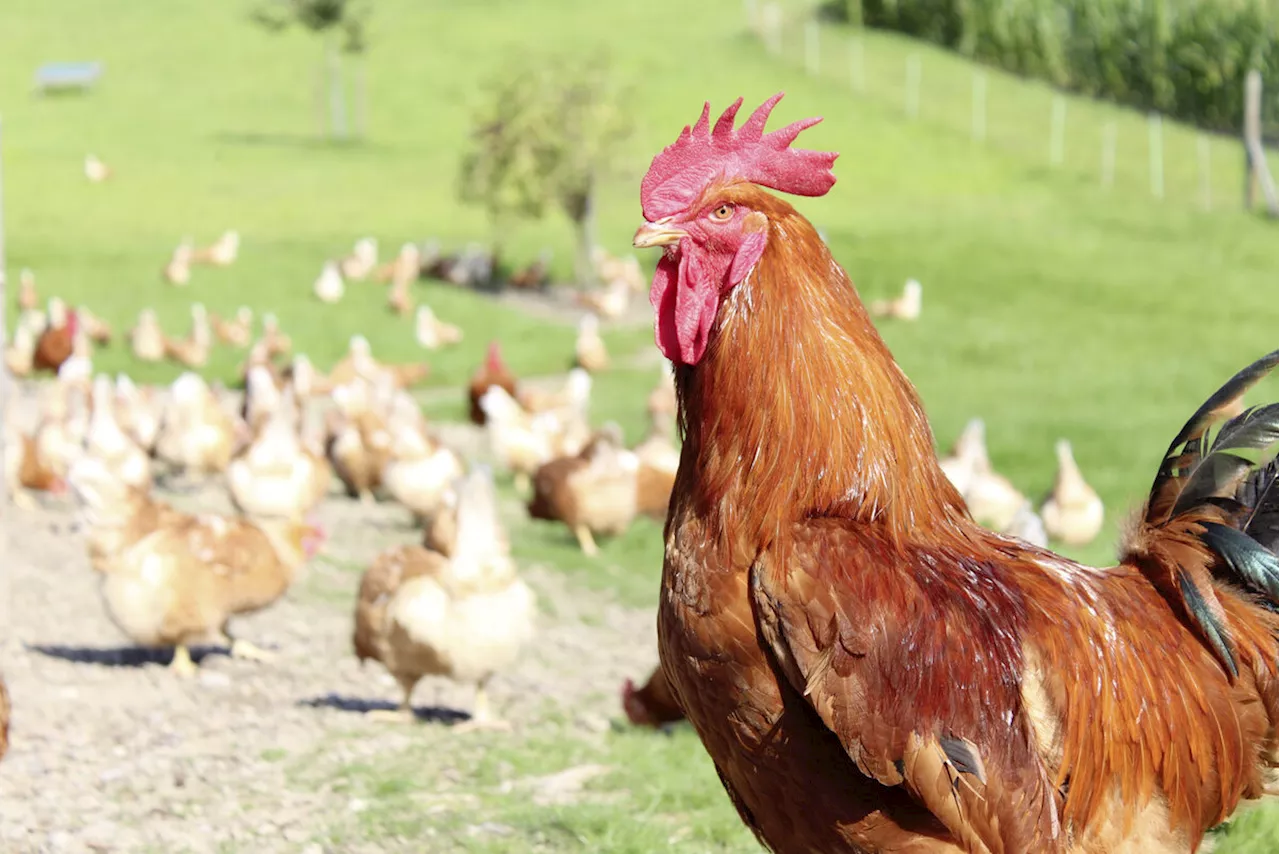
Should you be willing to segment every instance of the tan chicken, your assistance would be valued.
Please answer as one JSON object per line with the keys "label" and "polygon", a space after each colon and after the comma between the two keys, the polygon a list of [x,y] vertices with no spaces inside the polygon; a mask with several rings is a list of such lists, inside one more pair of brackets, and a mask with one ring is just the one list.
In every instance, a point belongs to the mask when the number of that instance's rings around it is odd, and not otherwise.
{"label": "tan chicken", "polygon": [[1070,441],[1063,439],[1057,442],[1055,448],[1058,461],[1058,469],[1054,486],[1050,494],[1043,504],[1040,512],[1046,532],[1050,538],[1072,546],[1087,545],[1098,536],[1104,522],[1104,508],[1100,497],[1086,481],[1075,462]]}
{"label": "tan chicken", "polygon": [[417,309],[415,320],[415,338],[419,346],[429,350],[434,350],[460,343],[463,338],[463,333],[460,327],[439,320],[432,309],[426,305],[420,305]]}
{"label": "tan chicken", "polygon": [[871,301],[867,307],[872,317],[886,317],[910,321],[914,321],[919,318],[922,306],[922,285],[914,279],[908,279],[904,286],[901,296],[891,300],[883,300]]}
{"label": "tan chicken", "polygon": [[338,269],[341,278],[356,281],[360,281],[368,277],[373,271],[377,263],[378,251],[378,244],[376,238],[366,237],[356,241],[351,254],[341,259],[338,263]]}
{"label": "tan chicken", "polygon": [[486,422],[486,416],[480,404],[481,397],[493,386],[499,386],[510,396],[514,398],[517,393],[517,380],[503,360],[499,343],[492,340],[488,345],[485,360],[481,363],[473,374],[468,385],[469,419],[473,424],[484,426]]}
{"label": "tan chicken", "polygon": [[188,371],[176,379],[170,387],[169,400],[165,409],[156,443],[156,457],[177,469],[180,473],[199,476],[224,472],[231,458],[242,431],[230,414],[223,410],[213,392],[199,375]]}
{"label": "tan chicken", "polygon": [[300,403],[304,403],[314,397],[330,395],[333,385],[327,376],[321,376],[316,370],[310,359],[304,354],[296,354],[285,372],[285,377],[292,386]]}
{"label": "tan chicken", "polygon": [[342,272],[340,272],[339,264],[332,261],[326,261],[323,266],[313,285],[313,294],[322,302],[329,304],[335,304],[341,301],[345,293],[345,285]]}
{"label": "tan chicken", "polygon": [[610,425],[596,433],[578,455],[551,460],[540,467],[533,477],[533,496],[528,505],[531,518],[563,522],[575,535],[584,553],[593,557],[599,551],[594,539],[595,534],[617,535],[625,532],[638,513],[638,474],[640,466],[637,455],[625,448],[620,427]]}
{"label": "tan chicken", "polygon": [[631,299],[631,290],[625,282],[616,281],[600,288],[583,292],[577,295],[577,303],[600,316],[612,320],[619,319],[625,314]]}
{"label": "tan chicken", "polygon": [[111,325],[84,306],[80,306],[77,310],[77,315],[80,327],[92,343],[99,346],[105,346],[109,345],[114,335]]}
{"label": "tan chicken", "polygon": [[191,254],[191,262],[195,264],[203,264],[212,266],[225,267],[229,266],[237,260],[240,243],[240,236],[237,230],[227,230],[210,246],[194,250]]}
{"label": "tan chicken", "polygon": [[384,417],[372,410],[369,401],[370,389],[366,383],[357,382],[336,387],[333,392],[333,398],[338,408],[329,411],[325,446],[326,454],[348,495],[367,504],[373,503],[375,491],[381,486],[382,473],[389,458],[391,439]]}
{"label": "tan chicken", "polygon": [[202,303],[194,303],[191,307],[191,328],[187,336],[181,339],[164,339],[165,356],[189,368],[201,368],[207,364],[212,342],[212,338],[207,313]]}
{"label": "tan chicken", "polygon": [[486,429],[491,455],[498,465],[513,474],[516,488],[525,492],[531,484],[531,479],[540,466],[562,455],[562,450],[573,443],[566,439],[567,426],[555,412],[533,414],[528,412],[500,386],[493,386],[481,397],[480,404],[486,414]]}
{"label": "tan chicken", "polygon": [[140,361],[152,363],[162,361],[165,356],[165,346],[166,338],[159,324],[156,312],[148,307],[140,312],[136,323],[129,333],[130,346],[134,356]]}
{"label": "tan chicken", "polygon": [[389,310],[398,316],[407,316],[413,312],[414,304],[410,289],[411,280],[398,279],[391,284],[388,291],[387,304]]}
{"label": "tan chicken", "polygon": [[[316,552],[323,540],[323,531],[308,524],[284,520],[253,522],[216,516],[194,517],[162,511],[154,529],[116,551],[102,550],[94,565],[103,576],[101,591],[109,615],[120,630],[139,645],[175,648],[171,669],[177,676],[192,676],[196,669],[187,649],[193,643],[229,640],[227,625],[232,616],[260,611],[283,595],[306,560]],[[116,480],[98,460],[87,458],[74,467],[69,483],[85,509],[92,544],[98,531],[117,533],[135,523],[136,504],[129,500],[131,490]],[[269,657],[253,645],[236,638],[231,643],[232,656],[261,660]]]}
{"label": "tan chicken", "polygon": [[367,339],[361,335],[355,335],[350,340],[347,355],[333,367],[328,376],[329,382],[335,386],[349,383],[358,378],[376,384],[385,380],[394,388],[400,389],[412,386],[426,378],[430,369],[426,364],[417,362],[398,364],[381,363],[372,356],[371,347]]}
{"label": "tan chicken", "polygon": [[245,391],[240,416],[247,426],[250,434],[256,436],[274,414],[281,408],[283,394],[270,369],[263,365],[253,365],[248,369],[245,379]]}
{"label": "tan chicken", "polygon": [[666,517],[680,459],[680,451],[673,442],[671,436],[674,429],[674,420],[651,423],[649,433],[643,441],[633,449],[639,464],[637,476],[637,512],[660,520]]}
{"label": "tan chicken", "polygon": [[20,324],[16,327],[11,341],[6,344],[5,353],[5,365],[11,375],[17,377],[26,377],[32,373],[36,343],[36,338],[29,327]]}
{"label": "tan chicken", "polygon": [[227,345],[238,348],[245,348],[249,346],[252,339],[253,310],[247,306],[239,306],[233,318],[225,319],[215,313],[209,314],[209,321],[216,340]]}
{"label": "tan chicken", "polygon": [[[93,362],[93,346],[88,336],[83,328],[77,328],[72,338],[72,350],[70,355],[62,362],[57,371],[58,383],[79,390],[85,394],[89,392],[94,371]],[[40,354],[37,348],[37,359]]]}
{"label": "tan chicken", "polygon": [[71,388],[57,383],[47,387],[42,407],[42,414],[33,434],[36,447],[36,457],[57,476],[65,479],[72,464],[83,452],[84,437],[87,432],[87,417],[73,422],[71,407]]}
{"label": "tan chicken", "polygon": [[264,348],[269,359],[273,359],[291,354],[293,347],[292,339],[281,331],[277,315],[269,312],[262,315],[262,333],[260,341]]}
{"label": "tan chicken", "polygon": [[431,519],[439,509],[446,490],[464,474],[462,462],[455,453],[428,434],[425,423],[418,419],[393,419],[389,428],[390,440],[388,457],[381,475],[382,487],[391,498],[408,508],[417,520],[424,523]]}
{"label": "tan chicken", "polygon": [[36,280],[34,272],[28,268],[24,268],[20,271],[17,304],[20,310],[24,312],[38,311],[40,303],[39,295],[36,286]]}
{"label": "tan chicken", "polygon": [[599,318],[593,314],[587,314],[580,320],[575,346],[575,365],[591,373],[597,373],[606,369],[610,363],[606,346],[599,333]]}
{"label": "tan chicken", "polygon": [[618,284],[624,285],[630,291],[639,293],[649,291],[638,258],[634,255],[630,255],[625,258],[614,256],[602,247],[597,246],[592,251],[592,264],[598,279],[607,286]]}
{"label": "tan chicken", "polygon": [[373,280],[380,283],[391,282],[412,282],[418,278],[421,266],[421,251],[418,246],[410,242],[405,242],[396,257],[390,261],[376,268],[373,273]]}
{"label": "tan chicken", "polygon": [[534,633],[537,608],[534,593],[517,575],[498,516],[496,495],[490,472],[478,467],[458,489],[455,536],[451,556],[412,545],[392,548],[377,557],[363,575],[356,606],[353,642],[358,659],[380,661],[401,686],[402,700],[396,712],[370,712],[371,719],[413,721],[411,700],[414,687],[423,676],[438,675],[476,686],[471,720],[455,729],[508,728],[508,724],[492,715],[486,688],[493,674],[513,664]]}
{"label": "tan chicken", "polygon": [[116,377],[115,390],[115,407],[117,420],[122,430],[146,453],[150,454],[155,446],[160,427],[162,412],[154,387],[148,386],[140,389],[127,375],[121,374]]}
{"label": "tan chicken", "polygon": [[994,471],[991,465],[985,443],[985,423],[980,419],[972,419],[958,439],[950,455],[940,460],[940,466],[943,472],[961,494],[974,520],[989,529],[1002,532],[1010,529],[1027,500],[1006,477]]}
{"label": "tan chicken", "polygon": [[[257,518],[303,519],[327,490],[328,461],[313,454],[302,445],[295,422],[296,410],[292,390],[288,389],[279,405],[273,410],[251,444],[231,461],[227,469],[227,481],[233,505],[244,515]],[[324,490],[319,484],[325,475]]]}
{"label": "tan chicken", "polygon": [[32,492],[61,495],[66,493],[66,483],[40,455],[37,440],[31,435],[23,432],[10,422],[6,427],[4,454],[4,476],[10,498],[15,506],[22,509],[32,509],[36,504]]}
{"label": "tan chicken", "polygon": [[113,173],[110,167],[106,164],[93,153],[90,153],[85,156],[83,169],[86,178],[93,183],[100,183],[105,181],[112,176]]}
{"label": "tan chicken", "polygon": [[148,454],[131,439],[120,427],[115,418],[115,388],[110,378],[105,375],[99,375],[93,380],[92,395],[92,407],[85,448],[87,454],[102,462],[113,476],[128,486],[143,489],[149,489],[152,481],[151,463]]}
{"label": "tan chicken", "polygon": [[677,402],[672,363],[664,358],[660,364],[660,375],[659,380],[646,399],[646,409],[651,425],[659,425],[674,424],[677,414]]}
{"label": "tan chicken", "polygon": [[191,274],[191,266],[193,258],[193,248],[190,238],[184,238],[174,249],[169,260],[162,269],[162,277],[169,283],[176,286],[184,286],[189,283]]}

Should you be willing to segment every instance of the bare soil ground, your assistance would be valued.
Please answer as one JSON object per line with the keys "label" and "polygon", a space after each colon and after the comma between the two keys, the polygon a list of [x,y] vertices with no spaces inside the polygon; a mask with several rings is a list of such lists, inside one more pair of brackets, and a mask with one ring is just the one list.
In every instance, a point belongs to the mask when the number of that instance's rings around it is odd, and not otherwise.
{"label": "bare soil ground", "polygon": [[[4,611],[0,663],[13,703],[10,751],[0,766],[0,852],[248,851],[324,851],[312,834],[361,808],[340,786],[299,784],[280,757],[310,756],[309,780],[324,781],[347,763],[434,741],[486,737],[450,734],[448,723],[464,717],[471,704],[471,691],[443,680],[423,680],[414,698],[422,720],[416,727],[371,722],[361,712],[391,706],[399,694],[390,677],[373,661],[361,667],[351,651],[352,612],[360,572],[372,556],[390,544],[418,540],[403,509],[388,503],[366,508],[335,494],[319,508],[331,540],[283,600],[261,613],[232,622],[233,631],[276,654],[266,663],[231,659],[223,649],[198,650],[199,676],[186,682],[168,672],[169,651],[134,649],[107,618],[70,505],[6,512],[2,521]],[[584,733],[601,733],[618,714],[616,687],[625,676],[643,675],[655,660],[653,613],[620,606],[603,594],[574,589],[552,567],[522,567],[543,605],[539,635],[517,666],[493,679],[490,694],[496,711],[515,725],[515,737],[536,734],[544,720],[554,719]],[[187,508],[231,512],[220,482],[190,494],[161,496]],[[455,444],[478,445],[477,432],[460,426],[451,437]],[[382,850],[382,845],[357,845],[342,850]]]}

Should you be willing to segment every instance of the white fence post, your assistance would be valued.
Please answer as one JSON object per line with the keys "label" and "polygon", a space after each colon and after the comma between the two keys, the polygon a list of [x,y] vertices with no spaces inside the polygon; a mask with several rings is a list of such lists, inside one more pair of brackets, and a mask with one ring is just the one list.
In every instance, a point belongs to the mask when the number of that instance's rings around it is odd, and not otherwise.
{"label": "white fence post", "polygon": [[1164,199],[1164,179],[1162,118],[1160,114],[1154,112],[1149,114],[1148,127],[1149,135],[1149,164],[1151,192],[1158,199]]}
{"label": "white fence post", "polygon": [[971,136],[974,142],[984,142],[986,138],[986,104],[987,80],[985,72],[980,70],[975,70],[972,77],[972,99]]}
{"label": "white fence post", "polygon": [[1064,160],[1064,141],[1066,117],[1066,102],[1064,97],[1056,94],[1053,99],[1052,106],[1050,141],[1050,162],[1053,167],[1061,166]]}
{"label": "white fence post", "polygon": [[914,119],[918,116],[921,79],[921,66],[920,55],[911,52],[906,59],[905,109],[907,116]]}

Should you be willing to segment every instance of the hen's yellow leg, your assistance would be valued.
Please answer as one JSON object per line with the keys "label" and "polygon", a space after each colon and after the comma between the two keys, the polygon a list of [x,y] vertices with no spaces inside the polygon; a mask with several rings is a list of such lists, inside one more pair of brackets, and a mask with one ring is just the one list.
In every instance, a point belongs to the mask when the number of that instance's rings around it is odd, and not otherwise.
{"label": "hen's yellow leg", "polygon": [[239,639],[232,639],[230,647],[230,653],[232,657],[251,661],[266,662],[274,660],[275,654],[262,649],[249,641]]}
{"label": "hen's yellow leg", "polygon": [[374,722],[385,723],[414,723],[417,719],[412,707],[411,700],[413,685],[403,687],[404,697],[399,707],[393,710],[383,709],[368,710],[365,714],[366,719]]}
{"label": "hen's yellow leg", "polygon": [[596,556],[600,553],[590,530],[586,525],[579,525],[574,528],[575,535],[584,553],[589,556]]}
{"label": "hen's yellow leg", "polygon": [[175,675],[182,678],[190,678],[196,674],[197,668],[191,657],[187,646],[183,644],[179,644],[175,646],[173,657],[168,669]]}
{"label": "hen's yellow leg", "polygon": [[511,732],[512,726],[510,722],[494,717],[490,706],[486,688],[487,680],[477,684],[473,708],[472,717],[467,721],[455,726],[454,730],[461,733],[485,730]]}

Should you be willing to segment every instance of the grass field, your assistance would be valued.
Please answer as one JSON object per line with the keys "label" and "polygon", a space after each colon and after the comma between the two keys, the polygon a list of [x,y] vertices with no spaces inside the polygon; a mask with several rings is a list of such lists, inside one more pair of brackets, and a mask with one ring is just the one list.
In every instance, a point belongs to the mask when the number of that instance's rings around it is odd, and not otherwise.
{"label": "grass field", "polygon": [[[5,233],[10,276],[23,265],[36,269],[42,292],[85,303],[123,329],[143,306],[156,306],[167,329],[182,331],[191,300],[225,312],[242,303],[277,313],[298,346],[323,366],[340,356],[351,333],[366,333],[380,358],[417,358],[410,324],[385,313],[381,288],[353,284],[340,309],[315,303],[309,289],[322,261],[372,233],[386,249],[434,235],[448,247],[489,235],[483,216],[455,201],[455,173],[480,85],[514,50],[607,48],[633,91],[638,133],[628,144],[628,168],[603,186],[600,227],[605,246],[623,252],[639,220],[638,181],[651,156],[696,117],[704,98],[719,107],[741,94],[752,104],[785,88],[775,122],[825,114],[804,144],[841,151],[833,193],[797,204],[821,229],[865,296],[890,295],[910,275],[925,284],[925,308],[920,322],[883,328],[894,353],[919,388],[944,445],[975,414],[986,418],[993,463],[1030,494],[1049,488],[1053,441],[1063,435],[1108,505],[1110,528],[1077,558],[1104,563],[1113,551],[1114,525],[1148,486],[1160,453],[1193,408],[1236,369],[1277,344],[1277,226],[1222,202],[1202,212],[1183,158],[1170,155],[1168,198],[1158,203],[1127,165],[1107,192],[1090,171],[1086,143],[1068,138],[1066,169],[1048,169],[1042,144],[1010,142],[971,146],[964,120],[925,104],[919,122],[904,120],[893,89],[855,97],[838,68],[806,76],[793,48],[775,59],[746,30],[740,3],[598,4],[583,0],[441,4],[388,0],[379,4],[368,65],[370,134],[364,145],[331,145],[314,139],[313,89],[319,44],[299,33],[270,36],[249,25],[243,4],[173,0],[161,6],[69,0],[10,0],[0,41]],[[441,845],[468,850],[754,851],[691,732],[665,737],[610,732],[585,740],[548,721],[543,735],[529,742],[494,742],[498,753],[469,758],[473,800],[418,810],[435,777],[430,756],[405,755],[350,769],[345,784],[374,804],[349,831],[365,839],[443,836]],[[432,358],[433,383],[459,388],[491,337],[501,339],[518,374],[547,374],[564,366],[572,332],[466,293],[424,284],[418,296],[469,331],[464,346]],[[607,546],[599,564],[580,557],[559,530],[531,523],[512,533],[517,557],[559,565],[573,578],[641,606],[655,603],[662,547],[656,525],[642,525]],[[494,761],[532,769],[595,761],[618,770],[592,783],[590,802],[542,808],[485,784]],[[164,285],[157,274],[171,247],[185,234],[204,244],[232,226],[243,234],[242,260],[229,270],[198,269],[185,291]],[[28,89],[35,66],[55,59],[102,59],[107,71],[99,90],[86,97],[32,98]],[[869,70],[899,68],[912,50],[926,54],[926,74],[966,92],[970,65],[896,36],[865,35]],[[621,420],[634,437],[653,372],[636,368],[602,379],[594,414]],[[554,218],[504,235],[513,264],[553,245],[563,275],[571,257],[569,224]],[[1052,97],[1043,87],[992,73],[992,103],[1043,122]],[[1274,851],[1277,821],[1272,807],[1239,821],[1217,848],[1225,854]],[[174,370],[136,365],[120,347],[98,353],[97,367],[149,380],[169,379]],[[1236,193],[1240,153],[1230,141],[1213,140],[1214,181]],[[1142,139],[1146,118],[1069,99],[1071,116],[1105,108],[1124,139]],[[608,339],[619,358],[653,347],[647,329],[610,329]],[[84,181],[80,162],[92,150],[117,171],[103,186]],[[512,833],[478,840],[453,825],[498,822]],[[210,374],[228,379],[243,355],[223,350],[210,365]],[[849,33],[829,28],[823,50],[833,56]],[[1166,124],[1173,152],[1193,136]],[[292,758],[300,785],[308,785],[305,758]]]}

